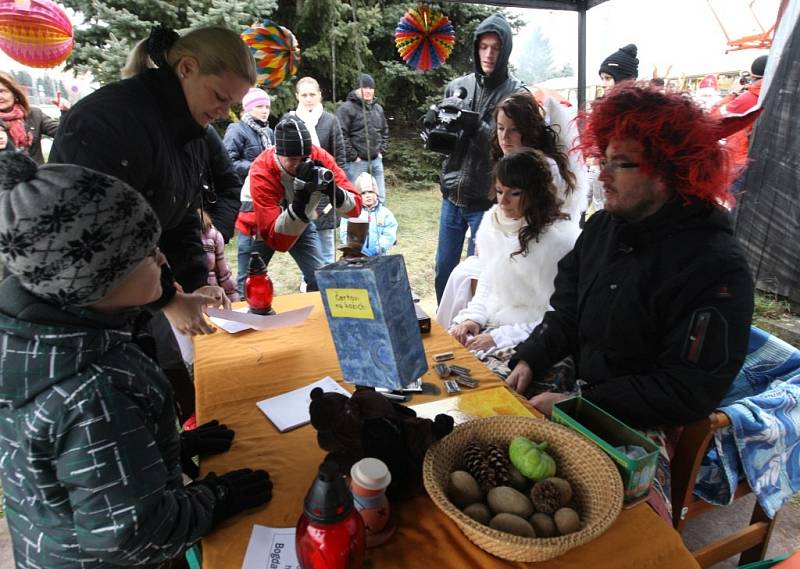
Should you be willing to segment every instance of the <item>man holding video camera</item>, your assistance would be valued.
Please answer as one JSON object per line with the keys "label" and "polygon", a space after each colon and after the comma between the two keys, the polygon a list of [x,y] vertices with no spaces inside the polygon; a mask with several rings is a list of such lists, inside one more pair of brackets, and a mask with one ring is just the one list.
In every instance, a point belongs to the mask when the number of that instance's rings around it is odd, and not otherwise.
{"label": "man holding video camera", "polygon": [[[512,29],[502,15],[496,14],[485,19],[475,31],[474,50],[475,72],[455,79],[446,88],[444,101],[438,106],[438,116],[426,118],[426,127],[430,122],[439,123],[448,121],[455,113],[459,118],[446,124],[435,125],[429,132],[428,148],[449,154],[444,162],[441,177],[442,204],[435,272],[435,291],[439,302],[450,274],[459,262],[468,226],[474,239],[484,213],[492,205],[489,198],[490,182],[489,148],[493,125],[492,115],[497,104],[509,95],[524,88],[524,84],[509,73],[508,62],[512,49]],[[436,144],[435,135],[440,134],[439,141],[446,141],[446,130],[454,131],[452,149],[445,144]],[[474,251],[474,240],[470,240],[467,254],[472,255]],[[459,113],[458,109],[471,112]]]}
{"label": "man holding video camera", "polygon": [[312,220],[316,218],[316,208],[323,194],[328,196],[338,215],[346,217],[358,217],[361,210],[361,195],[349,181],[346,174],[336,163],[335,158],[318,146],[313,145],[310,133],[304,122],[295,116],[287,116],[275,127],[275,146],[261,153],[252,164],[248,181],[253,204],[258,235],[265,243],[266,256],[264,260],[267,265],[275,251],[289,252],[302,272],[309,292],[318,290],[315,271],[324,265],[319,237]]}

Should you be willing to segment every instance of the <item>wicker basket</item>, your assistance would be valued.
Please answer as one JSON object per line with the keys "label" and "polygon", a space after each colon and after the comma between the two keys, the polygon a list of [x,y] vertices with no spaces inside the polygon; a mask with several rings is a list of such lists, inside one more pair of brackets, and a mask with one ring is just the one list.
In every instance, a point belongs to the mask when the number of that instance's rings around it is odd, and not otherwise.
{"label": "wicker basket", "polygon": [[[614,522],[622,507],[623,491],[620,475],[610,458],[588,440],[567,428],[548,421],[527,417],[497,416],[475,420],[459,426],[450,435],[430,447],[424,460],[423,473],[425,487],[435,504],[460,527],[469,540],[488,552],[503,559],[526,562],[547,560],[561,555],[570,549],[588,542],[599,536]],[[556,460],[557,475],[569,480],[573,488],[573,502],[581,517],[581,529],[574,533],[552,538],[525,538],[502,532],[481,524],[461,512],[445,495],[450,472],[458,469],[463,450],[470,441],[508,445],[512,438],[521,435],[537,442],[546,441],[550,444],[547,452]]]}

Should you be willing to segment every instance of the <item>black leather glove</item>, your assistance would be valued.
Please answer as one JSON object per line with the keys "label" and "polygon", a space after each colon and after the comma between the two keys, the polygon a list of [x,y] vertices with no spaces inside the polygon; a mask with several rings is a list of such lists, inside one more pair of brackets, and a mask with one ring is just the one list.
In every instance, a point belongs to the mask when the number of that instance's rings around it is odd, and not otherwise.
{"label": "black leather glove", "polygon": [[267,472],[263,470],[241,469],[218,476],[213,472],[194,483],[203,485],[211,489],[216,497],[213,513],[213,525],[241,512],[267,503],[272,498],[272,482]]}
{"label": "black leather glove", "polygon": [[184,431],[181,435],[181,464],[183,472],[193,479],[199,474],[198,466],[192,461],[193,456],[219,454],[230,449],[235,433],[225,425],[213,420],[189,431]]}

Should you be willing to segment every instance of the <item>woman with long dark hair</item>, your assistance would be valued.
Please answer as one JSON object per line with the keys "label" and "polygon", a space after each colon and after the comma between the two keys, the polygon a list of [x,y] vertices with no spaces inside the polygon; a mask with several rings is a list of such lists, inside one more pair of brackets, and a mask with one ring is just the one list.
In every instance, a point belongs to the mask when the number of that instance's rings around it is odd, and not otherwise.
{"label": "woman with long dark hair", "polygon": [[562,211],[570,216],[577,224],[581,207],[585,208],[586,204],[583,169],[578,162],[577,154],[570,154],[570,149],[575,143],[576,131],[567,108],[553,98],[548,97],[542,106],[529,92],[518,92],[504,99],[495,109],[494,118],[496,127],[491,140],[490,153],[492,164],[496,163],[504,155],[518,148],[533,148],[539,150],[552,161],[552,172],[558,195],[562,201]]}
{"label": "woman with long dark hair", "polygon": [[521,148],[503,156],[496,163],[493,174],[493,184],[498,203],[486,212],[477,235],[481,272],[475,295],[466,307],[457,314],[449,331],[459,342],[485,360],[494,371],[502,376],[509,373],[505,364],[510,357],[510,349],[528,336],[547,311],[559,260],[572,248],[579,232],[577,225],[562,210],[563,203],[554,184],[553,160],[533,148]]}

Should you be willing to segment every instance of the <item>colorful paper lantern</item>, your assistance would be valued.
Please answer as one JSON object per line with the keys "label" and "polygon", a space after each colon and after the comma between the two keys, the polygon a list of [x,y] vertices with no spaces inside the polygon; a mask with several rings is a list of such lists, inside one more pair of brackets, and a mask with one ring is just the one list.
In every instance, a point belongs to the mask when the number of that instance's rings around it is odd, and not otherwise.
{"label": "colorful paper lantern", "polygon": [[258,76],[257,85],[267,88],[273,88],[297,74],[300,57],[300,50],[299,45],[293,33],[289,30],[268,19],[256,22],[241,34],[242,38],[252,51],[256,62]]}
{"label": "colorful paper lantern", "polygon": [[0,49],[16,61],[30,67],[43,68],[54,67],[64,62],[69,56],[74,46],[72,25],[64,9],[50,0],[0,0]]}
{"label": "colorful paper lantern", "polygon": [[455,32],[449,18],[440,11],[425,5],[421,4],[417,8],[411,9],[401,18],[395,31],[395,44],[402,59],[409,65],[421,70],[427,70],[435,68],[443,64],[451,53],[455,43]]}

